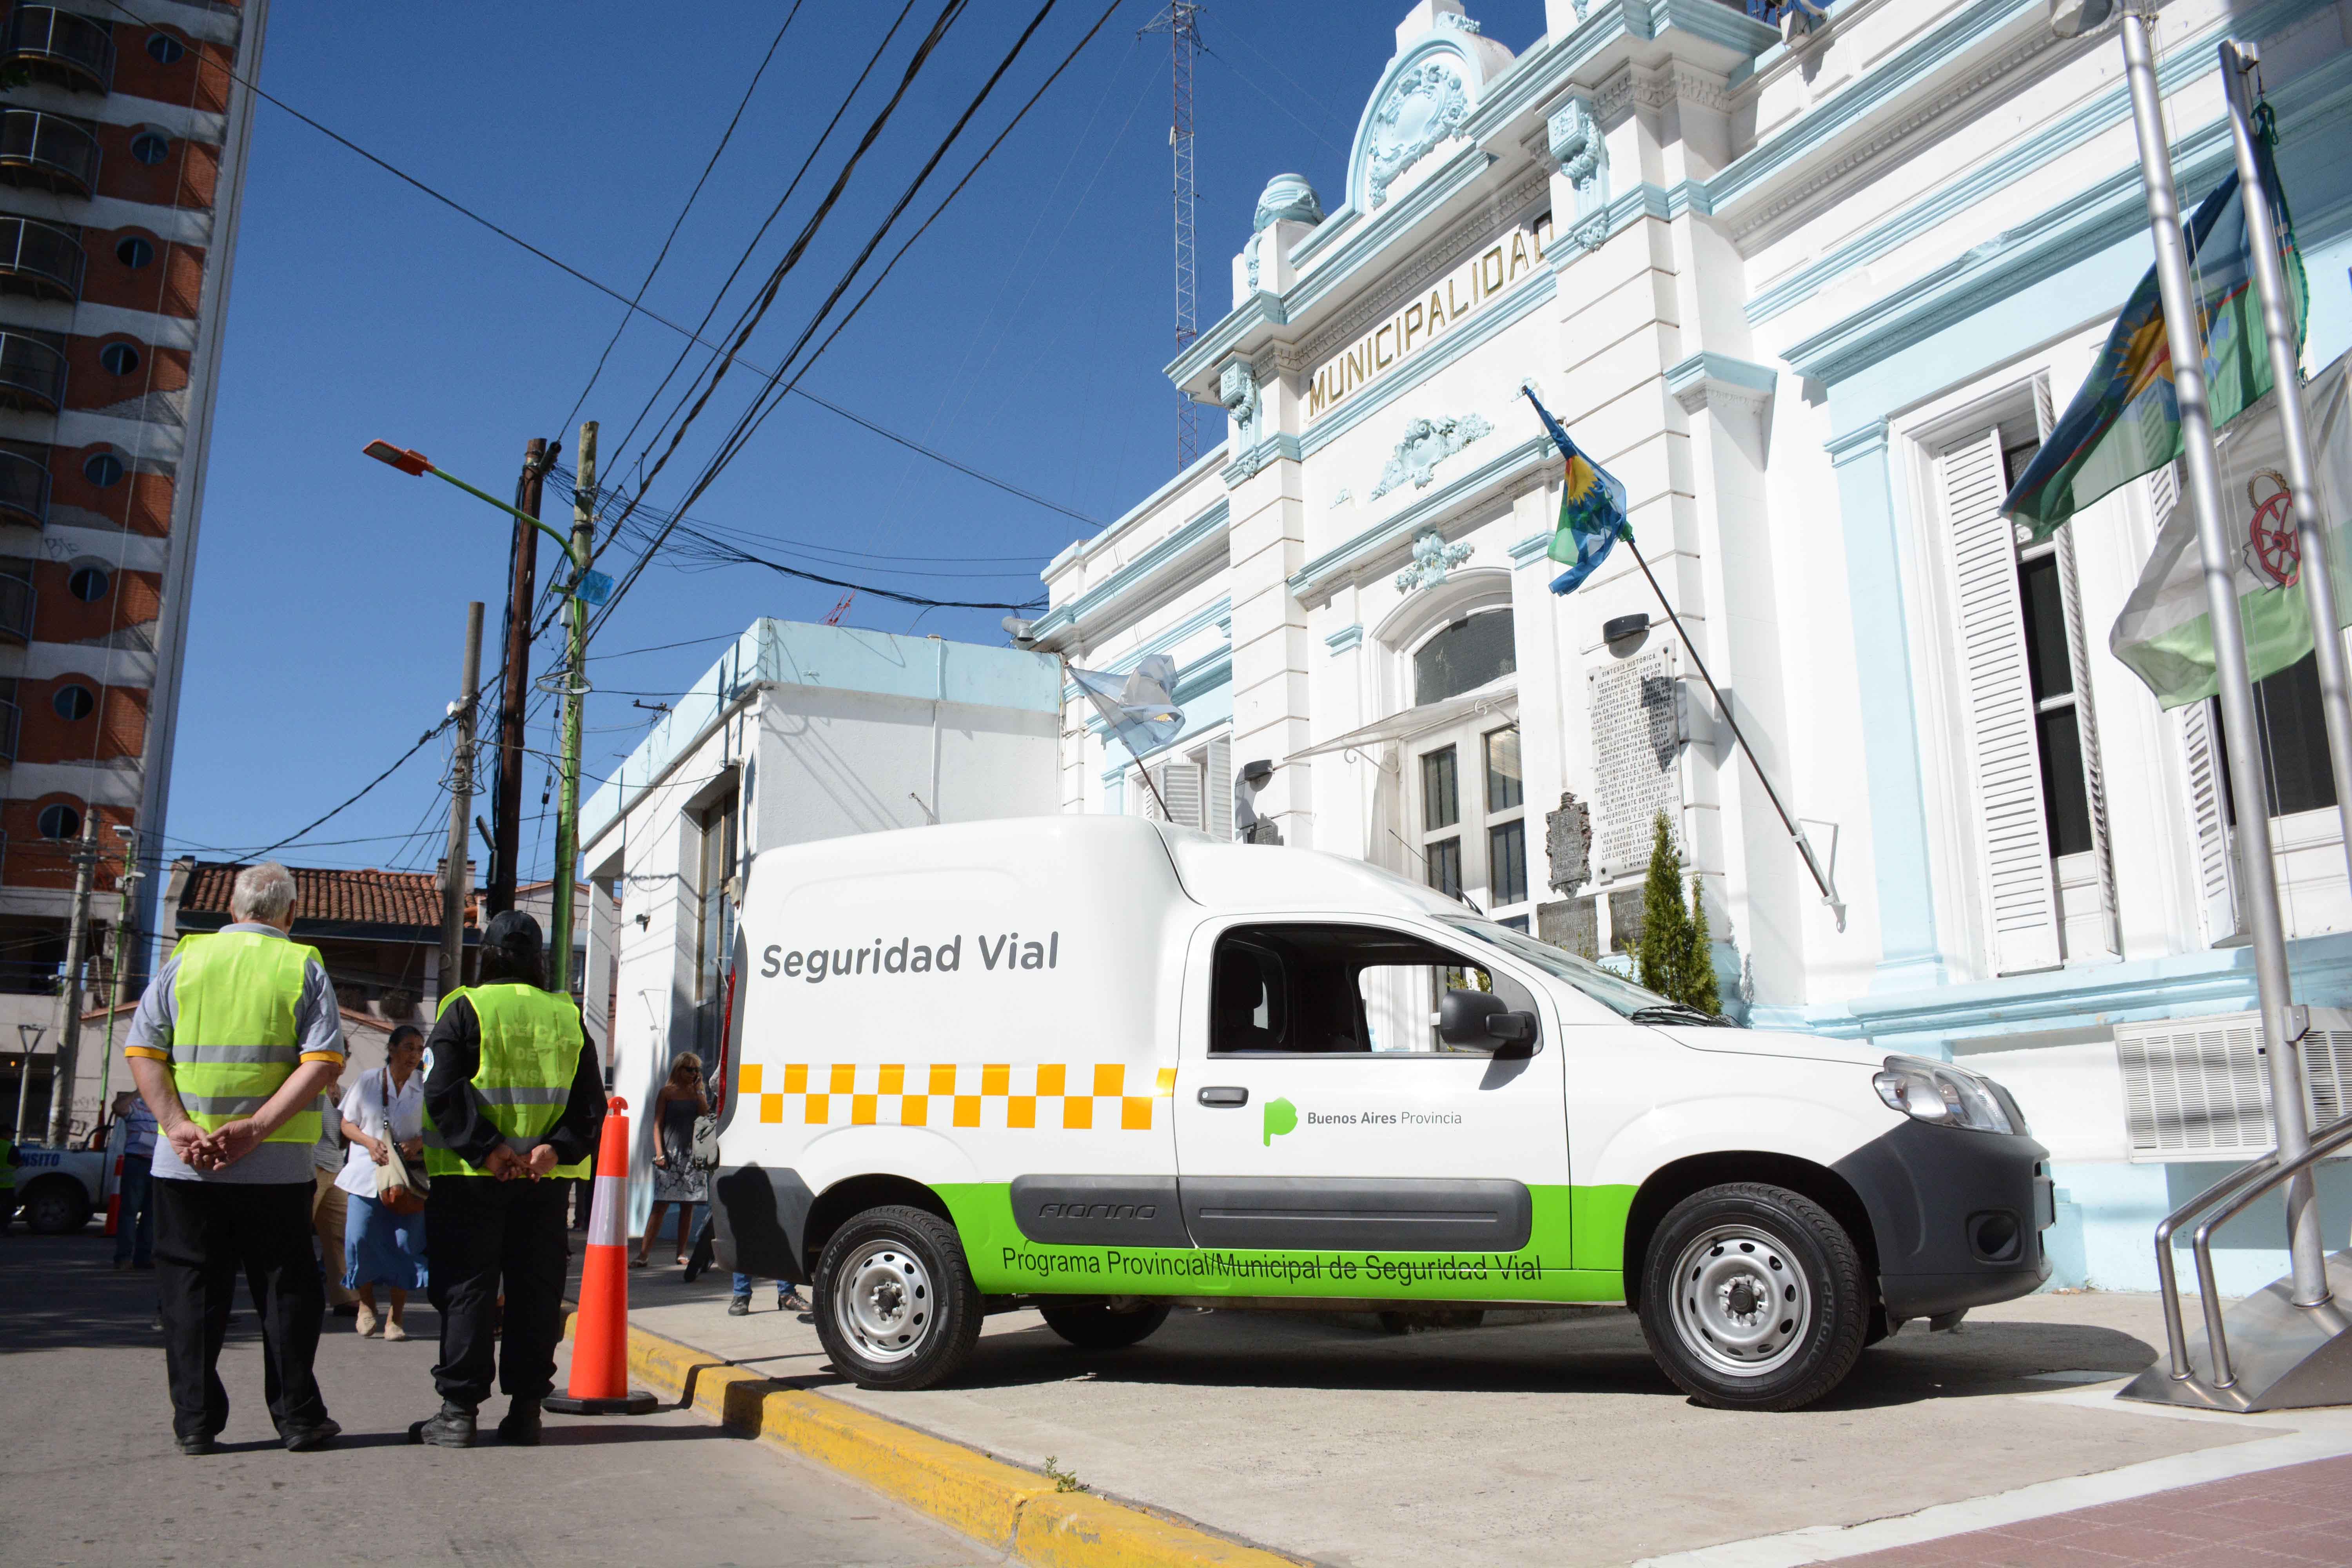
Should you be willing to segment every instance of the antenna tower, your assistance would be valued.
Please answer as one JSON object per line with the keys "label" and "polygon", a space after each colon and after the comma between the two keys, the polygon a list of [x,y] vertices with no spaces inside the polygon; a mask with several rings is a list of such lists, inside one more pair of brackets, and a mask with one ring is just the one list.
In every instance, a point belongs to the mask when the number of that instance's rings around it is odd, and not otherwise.
{"label": "antenna tower", "polygon": [[[1172,113],[1170,143],[1171,152],[1175,292],[1175,341],[1179,354],[1197,338],[1195,216],[1197,196],[1194,171],[1194,72],[1201,44],[1196,17],[1204,7],[1195,0],[1171,0],[1167,9],[1144,31],[1167,30],[1171,39]],[[1199,452],[1199,407],[1188,395],[1179,390],[1177,465],[1180,473],[1195,460]]]}

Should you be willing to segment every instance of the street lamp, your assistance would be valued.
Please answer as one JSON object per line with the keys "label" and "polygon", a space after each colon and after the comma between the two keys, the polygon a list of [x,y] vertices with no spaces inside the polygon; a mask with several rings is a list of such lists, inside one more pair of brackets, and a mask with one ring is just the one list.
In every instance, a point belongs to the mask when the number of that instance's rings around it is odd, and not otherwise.
{"label": "street lamp", "polygon": [[611,579],[589,569],[592,554],[596,425],[593,420],[581,426],[573,528],[568,536],[530,515],[435,467],[423,453],[378,439],[366,444],[364,454],[413,477],[430,474],[555,538],[570,562],[568,658],[562,691],[564,702],[555,853],[548,937],[550,988],[562,994],[570,990],[574,864],[578,856],[578,795],[584,697],[591,689],[583,677],[588,605],[603,603],[612,591]]}
{"label": "street lamp", "polygon": [[16,1117],[12,1126],[12,1140],[21,1142],[34,1055],[45,1027],[37,1024],[19,1024],[17,1026],[23,1049]]}

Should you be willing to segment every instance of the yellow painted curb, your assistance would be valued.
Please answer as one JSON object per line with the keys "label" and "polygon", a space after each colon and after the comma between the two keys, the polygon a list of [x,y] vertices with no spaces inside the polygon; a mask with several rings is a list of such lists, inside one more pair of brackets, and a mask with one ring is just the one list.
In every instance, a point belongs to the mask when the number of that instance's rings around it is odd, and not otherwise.
{"label": "yellow painted curb", "polygon": [[751,1435],[830,1467],[1015,1559],[1045,1568],[1300,1568],[1301,1559],[1243,1543],[1139,1507],[1087,1494],[1058,1492],[1050,1479],[814,1392],[787,1388],[685,1345],[632,1327],[627,1339],[631,1375],[673,1400],[691,1394],[691,1405],[731,1431]]}

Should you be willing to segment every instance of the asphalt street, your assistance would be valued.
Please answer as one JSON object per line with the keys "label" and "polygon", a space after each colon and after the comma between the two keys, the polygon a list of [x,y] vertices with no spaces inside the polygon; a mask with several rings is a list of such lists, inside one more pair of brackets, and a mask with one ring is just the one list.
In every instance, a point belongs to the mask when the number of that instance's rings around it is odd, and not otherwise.
{"label": "asphalt street", "polygon": [[329,1451],[292,1456],[277,1445],[264,1404],[257,1321],[241,1294],[221,1364],[233,1408],[218,1455],[190,1459],[173,1449],[150,1275],[111,1271],[110,1247],[92,1228],[77,1237],[0,1237],[0,1564],[453,1563],[481,1568],[614,1563],[963,1564],[987,1561],[958,1536],[825,1471],[680,1412],[594,1422],[549,1417],[543,1447],[446,1451],[408,1447],[404,1428],[437,1406],[430,1377],[437,1323],[428,1307],[411,1310],[408,1343],[360,1340],[346,1319],[332,1318],[317,1364],[331,1413],[346,1433]]}

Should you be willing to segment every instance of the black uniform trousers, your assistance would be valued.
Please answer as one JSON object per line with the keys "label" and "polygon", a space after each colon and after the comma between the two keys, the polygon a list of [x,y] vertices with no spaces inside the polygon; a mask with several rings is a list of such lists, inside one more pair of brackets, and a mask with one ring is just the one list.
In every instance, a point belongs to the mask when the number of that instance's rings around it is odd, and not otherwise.
{"label": "black uniform trousers", "polygon": [[[499,1389],[510,1396],[532,1401],[552,1392],[555,1352],[562,1331],[562,1300],[570,1256],[565,1211],[566,1184],[553,1179],[501,1181],[481,1176],[438,1175],[433,1178],[425,1208],[430,1299],[441,1319],[440,1360],[434,1370],[437,1388],[446,1402],[477,1407],[490,1395],[495,1361]],[[500,1290],[504,1293],[502,1354],[499,1342]]]}
{"label": "black uniform trousers", "polygon": [[216,1369],[237,1276],[242,1272],[261,1317],[267,1405],[281,1436],[305,1431],[327,1420],[327,1409],[312,1371],[325,1306],[323,1286],[312,1247],[315,1183],[232,1184],[161,1178],[152,1184],[157,1229],[154,1256],[175,1436],[214,1437],[226,1423],[230,1403]]}

